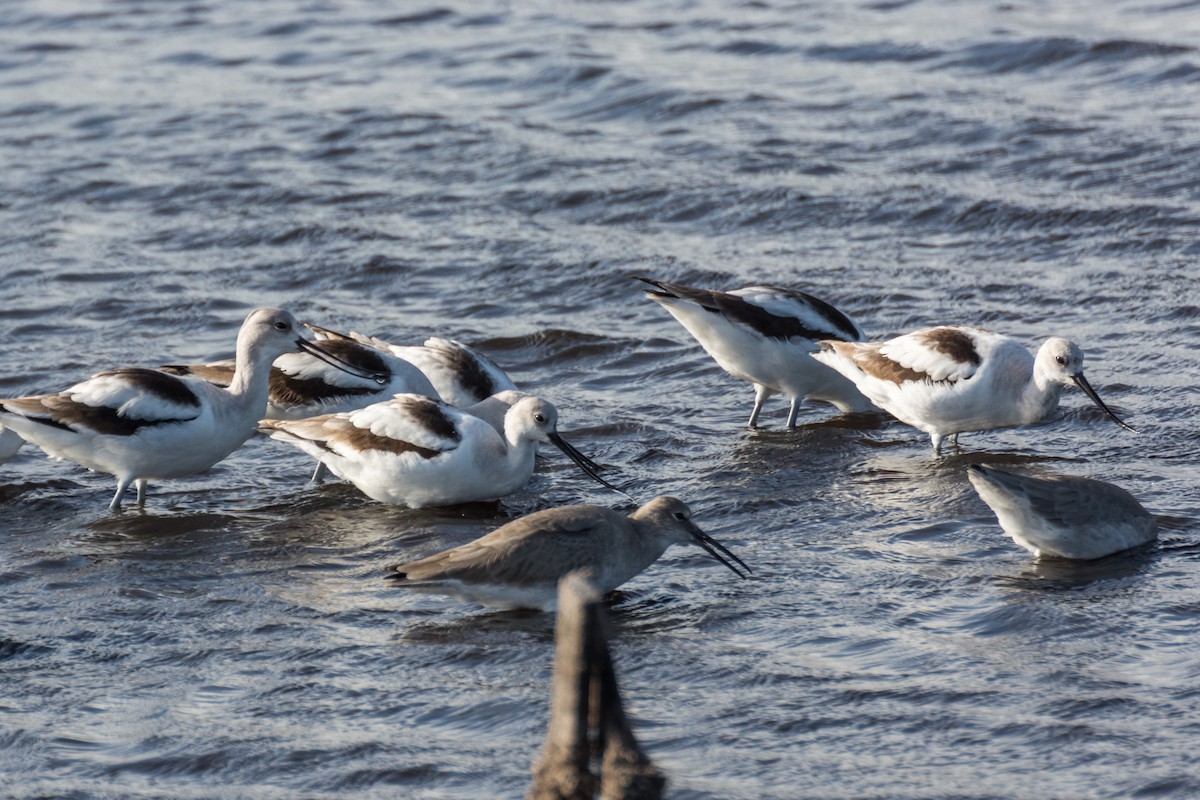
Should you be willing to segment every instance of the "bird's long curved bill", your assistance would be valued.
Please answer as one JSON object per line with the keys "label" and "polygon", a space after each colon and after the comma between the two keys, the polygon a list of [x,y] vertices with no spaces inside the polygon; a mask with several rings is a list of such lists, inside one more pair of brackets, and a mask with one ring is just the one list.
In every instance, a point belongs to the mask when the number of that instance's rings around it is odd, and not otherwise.
{"label": "bird's long curved bill", "polygon": [[1101,409],[1110,419],[1123,428],[1131,432],[1138,432],[1134,428],[1123,421],[1104,403],[1082,373],[1072,376],[1073,381],[1095,405]]}
{"label": "bird's long curved bill", "polygon": [[[752,571],[743,561],[715,539],[693,524],[688,523],[689,530],[699,545],[715,559],[725,565],[741,578],[748,578]],[[745,575],[729,560],[725,556],[742,567],[746,571]]]}
{"label": "bird's long curved bill", "polygon": [[326,351],[315,344],[303,338],[298,338],[296,342],[298,349],[338,369],[354,376],[378,382],[382,385],[387,382],[388,376],[380,373],[363,369],[344,360]]}
{"label": "bird's long curved bill", "polygon": [[550,441],[556,446],[586,474],[594,480],[620,494],[632,500],[634,499],[631,495],[620,489],[597,474],[595,462],[583,454],[556,432],[550,432],[549,437]]}

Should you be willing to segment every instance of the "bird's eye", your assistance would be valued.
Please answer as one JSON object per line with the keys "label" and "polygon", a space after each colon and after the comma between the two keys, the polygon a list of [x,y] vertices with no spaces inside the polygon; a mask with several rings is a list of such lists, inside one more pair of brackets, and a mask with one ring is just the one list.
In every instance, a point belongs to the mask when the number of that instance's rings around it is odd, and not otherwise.
{"label": "bird's eye", "polygon": [[283,321],[278,321],[274,323],[274,329],[281,331],[285,331],[290,327],[287,323]]}
{"label": "bird's eye", "polygon": [[676,520],[682,521],[686,520],[686,516],[684,512],[680,511],[677,511],[672,514],[672,518]]}
{"label": "bird's eye", "polygon": [[1066,357],[1060,355],[1055,357],[1055,361],[1060,365],[1066,365],[1067,361]]}
{"label": "bird's eye", "polygon": [[546,419],[544,415],[540,413],[535,414],[534,418],[537,423],[545,423]]}

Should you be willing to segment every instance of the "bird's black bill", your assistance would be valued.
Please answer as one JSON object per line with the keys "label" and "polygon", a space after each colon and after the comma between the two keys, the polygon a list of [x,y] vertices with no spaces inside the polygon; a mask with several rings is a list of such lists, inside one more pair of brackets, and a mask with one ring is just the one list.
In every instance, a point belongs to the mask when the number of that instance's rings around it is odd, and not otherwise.
{"label": "bird's black bill", "polygon": [[632,496],[620,489],[597,474],[593,461],[579,451],[556,432],[551,432],[548,436],[551,442],[561,450],[586,474],[594,480],[620,494],[632,500]]}
{"label": "bird's black bill", "polygon": [[[688,527],[690,532],[696,540],[699,545],[715,559],[725,565],[741,578],[748,578],[752,571],[743,561],[722,544],[693,524],[689,523]],[[740,565],[747,573],[743,574],[731,561],[726,559],[725,556]]]}
{"label": "bird's black bill", "polygon": [[387,383],[388,375],[363,369],[348,362],[326,351],[310,341],[300,338],[296,342],[298,349],[340,370],[357,377],[375,381],[381,384]]}
{"label": "bird's black bill", "polygon": [[604,470],[604,467],[580,451],[560,436],[560,447],[566,446],[573,452],[573,458],[578,459],[576,463],[581,462],[594,472],[600,472]]}
{"label": "bird's black bill", "polygon": [[1126,423],[1117,416],[1101,399],[1082,373],[1071,377],[1074,382],[1094,404],[1100,408],[1107,416],[1117,424],[1128,431],[1136,433],[1136,429]]}

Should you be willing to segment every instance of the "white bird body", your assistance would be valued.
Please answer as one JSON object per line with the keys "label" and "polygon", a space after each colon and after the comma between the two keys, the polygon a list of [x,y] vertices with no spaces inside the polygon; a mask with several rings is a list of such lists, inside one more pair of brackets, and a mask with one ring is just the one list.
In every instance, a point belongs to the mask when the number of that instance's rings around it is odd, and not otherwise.
{"label": "white bird body", "polygon": [[755,404],[748,425],[755,428],[765,399],[779,392],[792,399],[787,426],[794,427],[800,401],[807,399],[829,402],[844,412],[861,412],[873,407],[852,382],[812,358],[811,354],[818,350],[817,339],[861,340],[864,334],[856,322],[833,306],[803,292],[774,286],[752,286],[727,292],[699,289],[638,277],[656,289],[645,294],[664,307],[726,372],[755,386]]}
{"label": "white bird body", "polygon": [[1156,520],[1124,489],[1106,482],[1069,476],[1034,477],[973,464],[968,470],[969,479],[980,496],[996,514],[1001,527],[1016,543],[1030,551],[1034,556],[1084,560],[1095,559],[1152,542],[1157,537]]}
{"label": "white bird body", "polygon": [[427,338],[422,346],[395,345],[377,337],[351,332],[350,336],[356,341],[379,349],[416,366],[431,383],[440,399],[453,406],[463,408],[473,405],[506,390],[516,390],[517,386],[500,367],[481,353],[457,341],[436,337]]}
{"label": "white bird body", "polygon": [[696,543],[743,578],[721,552],[745,567],[743,562],[693,524],[687,506],[675,498],[659,497],[645,504],[628,516],[600,506],[576,505],[543,510],[510,522],[473,542],[412,562],[389,567],[389,578],[408,590],[446,594],[470,601],[507,608],[533,608],[553,610],[558,580],[575,569],[589,568],[596,586],[604,593],[617,588],[650,566],[671,544]]}
{"label": "white bird body", "polygon": [[24,442],[16,432],[8,429],[0,424],[0,465],[12,459]]}
{"label": "white bird body", "polygon": [[252,311],[243,324],[237,339],[237,367],[226,390],[198,378],[174,376],[153,369],[123,368],[99,373],[59,393],[0,400],[0,421],[25,439],[39,445],[50,457],[73,461],[89,469],[114,475],[119,486],[109,508],[118,509],[125,490],[136,480],[139,506],[144,502],[146,480],[180,477],[203,471],[233,452],[253,433],[266,403],[270,362],[284,352],[299,347],[317,348],[300,338],[295,318],[285,310],[265,308]]}
{"label": "white bird body", "polygon": [[821,341],[822,351],[813,356],[848,377],[875,404],[902,421],[929,434],[937,453],[944,437],[968,432],[1031,424],[1046,418],[1056,409],[1063,386],[1074,383],[1117,423],[1132,430],[1111,412],[1087,382],[1083,372],[1083,354],[1077,344],[1061,338],[1051,338],[1042,345],[1036,357],[1013,338],[970,326],[942,326],[919,330],[882,342]]}
{"label": "white bird body", "polygon": [[609,484],[594,474],[589,461],[563,440],[556,431],[557,411],[552,404],[530,395],[519,398],[506,412],[502,435],[482,418],[427,397],[405,393],[356,411],[291,421],[264,421],[261,430],[274,438],[291,443],[321,461],[332,473],[355,484],[364,494],[381,502],[416,508],[472,502],[502,497],[522,488],[532,475],[537,442],[550,441],[561,448],[588,474],[601,483]]}

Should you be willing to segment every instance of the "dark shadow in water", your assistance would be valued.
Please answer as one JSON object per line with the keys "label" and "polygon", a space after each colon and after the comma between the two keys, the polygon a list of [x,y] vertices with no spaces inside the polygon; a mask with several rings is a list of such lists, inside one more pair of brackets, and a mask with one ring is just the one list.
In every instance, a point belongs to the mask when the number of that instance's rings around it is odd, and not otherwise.
{"label": "dark shadow in water", "polygon": [[1085,587],[1096,582],[1129,578],[1143,573],[1158,557],[1159,549],[1154,542],[1144,546],[1127,550],[1099,559],[1084,561],[1065,559],[1043,558],[1031,559],[1017,576],[998,576],[997,581],[1004,585],[1034,591],[1068,591]]}
{"label": "dark shadow in water", "polygon": [[803,437],[805,432],[824,429],[865,430],[881,430],[898,422],[884,412],[869,412],[840,414],[830,406],[830,414],[806,422],[803,416],[798,419],[800,423],[793,429],[789,429],[784,426],[785,419],[781,419],[778,424],[773,426],[768,421],[760,427],[752,429],[743,426],[744,431],[751,439],[778,440],[791,440]]}
{"label": "dark shadow in water", "polygon": [[885,478],[896,477],[905,477],[917,480],[939,479],[944,480],[950,476],[960,475],[963,482],[967,481],[966,470],[970,465],[981,464],[1003,466],[1020,466],[1034,464],[1058,462],[1073,462],[1077,459],[1039,454],[1008,453],[964,450],[936,458],[930,452],[895,454],[881,454],[852,466],[852,472],[872,474]]}
{"label": "dark shadow in water", "polygon": [[80,484],[64,479],[57,479],[46,481],[23,481],[19,483],[3,483],[3,477],[0,477],[0,506],[16,501],[36,492],[46,490],[55,490],[56,494],[67,495],[72,492],[80,491]]}
{"label": "dark shadow in water", "polygon": [[80,532],[90,532],[89,539],[96,542],[124,542],[132,540],[160,540],[164,538],[182,536],[198,532],[225,530],[245,524],[242,517],[212,512],[204,512],[177,514],[163,513],[149,509],[132,509],[119,512],[106,512],[101,516],[82,523]]}
{"label": "dark shadow in water", "polygon": [[[509,636],[516,634],[527,635],[538,641],[553,641],[555,613],[529,609],[487,609],[446,596],[449,611],[462,608],[462,615],[448,622],[417,622],[408,625],[401,637],[404,641],[431,642],[475,642],[501,634]],[[616,589],[604,598],[610,612],[610,623],[615,637],[624,631],[668,630],[693,627],[698,620],[692,608],[678,600],[677,596],[665,591],[634,595]]]}
{"label": "dark shadow in water", "polygon": [[1196,527],[1196,520],[1191,518],[1181,517],[1177,517],[1166,515],[1156,515],[1155,519],[1160,530],[1173,531],[1183,531],[1190,530]]}
{"label": "dark shadow in water", "polygon": [[492,639],[499,635],[507,637],[517,634],[530,637],[535,640],[552,642],[554,637],[555,613],[528,609],[503,610],[491,609],[479,611],[480,607],[447,597],[446,602],[462,608],[462,615],[448,622],[420,622],[406,626],[399,638],[404,642],[438,643],[452,642],[461,643]]}

